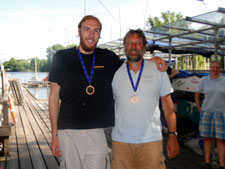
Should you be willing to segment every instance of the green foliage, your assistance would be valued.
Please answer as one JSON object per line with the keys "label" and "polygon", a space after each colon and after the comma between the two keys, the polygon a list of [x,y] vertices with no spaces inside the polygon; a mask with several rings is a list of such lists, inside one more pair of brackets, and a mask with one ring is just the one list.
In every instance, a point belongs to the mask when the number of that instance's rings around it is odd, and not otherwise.
{"label": "green foliage", "polygon": [[[19,60],[12,58],[8,61],[5,61],[3,64],[6,70],[12,72],[34,72],[35,70],[35,58],[34,58],[27,60],[21,59],[23,60]],[[46,72],[47,70],[47,60],[41,59],[43,60],[41,60],[37,58],[37,71],[40,72]]]}
{"label": "green foliage", "polygon": [[78,45],[72,44],[70,45],[68,45],[67,48],[71,48],[76,46]]}
{"label": "green foliage", "polygon": [[[27,60],[21,59],[23,60],[18,60],[14,58],[12,58],[8,61],[6,61],[3,63],[4,67],[7,71],[14,72],[35,72],[35,58],[32,58]],[[50,68],[50,63],[51,65],[52,58],[56,52],[60,50],[65,49],[64,45],[56,44],[46,49],[47,55],[47,60],[43,59],[41,60],[38,58],[36,58],[37,68],[37,72],[49,72]],[[66,47],[69,48],[76,46],[75,44],[71,44]]]}
{"label": "green foliage", "polygon": [[[41,61],[39,58],[36,58],[37,68],[37,72],[47,72],[48,68],[47,70],[48,67],[47,66],[47,60],[42,59]],[[33,59],[30,59],[30,64],[32,73],[33,72],[35,72],[35,58],[31,58]]]}
{"label": "green foliage", "polygon": [[10,59],[10,60],[3,63],[4,66],[6,70],[14,72],[17,71],[17,72],[26,71],[30,71],[30,63],[27,61],[23,59],[21,60],[17,60],[13,58]]}
{"label": "green foliage", "polygon": [[46,53],[47,51],[47,71],[51,70],[50,69],[50,65],[51,65],[52,58],[57,51],[60,50],[65,49],[65,47],[64,46],[59,44],[56,44],[52,46],[48,48],[47,47]]}
{"label": "green foliage", "polygon": [[[205,57],[204,57],[200,55],[194,55],[190,57],[190,56],[179,57],[178,60],[178,69],[181,70],[205,70],[206,64],[206,62]],[[193,62],[192,63],[192,64],[189,63]]]}
{"label": "green foliage", "polygon": [[178,21],[184,19],[183,15],[181,13],[177,13],[168,11],[164,12],[161,12],[161,16],[159,17],[153,17],[149,16],[147,19],[146,25],[151,29],[154,27],[158,27],[164,25],[162,24],[167,24]]}
{"label": "green foliage", "polygon": [[[224,58],[225,56],[217,55],[217,59],[218,60],[221,64],[223,71],[224,69]],[[216,58],[215,57],[211,57],[211,60],[209,61],[213,61],[216,60]]]}

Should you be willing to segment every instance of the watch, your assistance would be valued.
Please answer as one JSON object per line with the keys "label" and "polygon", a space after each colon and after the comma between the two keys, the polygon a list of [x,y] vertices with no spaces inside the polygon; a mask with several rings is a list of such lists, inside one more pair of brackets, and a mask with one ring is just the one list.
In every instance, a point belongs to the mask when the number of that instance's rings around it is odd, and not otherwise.
{"label": "watch", "polygon": [[178,136],[178,134],[175,130],[175,132],[169,132],[169,134],[174,134],[172,135]]}

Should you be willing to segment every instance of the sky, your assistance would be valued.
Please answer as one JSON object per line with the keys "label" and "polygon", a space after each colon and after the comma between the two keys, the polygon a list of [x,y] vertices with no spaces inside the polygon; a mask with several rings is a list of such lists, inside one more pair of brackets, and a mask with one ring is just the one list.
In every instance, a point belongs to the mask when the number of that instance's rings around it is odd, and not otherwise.
{"label": "sky", "polygon": [[101,34],[101,37],[98,44],[100,44],[114,40],[124,36],[128,29],[146,28],[145,24],[148,17],[160,16],[161,12],[169,11],[178,13],[181,12],[184,17],[189,16],[190,17],[217,10],[220,7],[225,8],[225,0],[204,0],[204,2],[196,0],[62,0],[8,0],[10,1],[0,0],[0,63],[9,60],[10,58],[21,59],[28,59],[36,56],[40,59],[46,59],[46,49],[55,44],[59,44],[66,46],[69,44],[79,44],[79,41],[77,25],[84,15],[89,15],[90,14],[98,17],[102,23],[103,27]]}

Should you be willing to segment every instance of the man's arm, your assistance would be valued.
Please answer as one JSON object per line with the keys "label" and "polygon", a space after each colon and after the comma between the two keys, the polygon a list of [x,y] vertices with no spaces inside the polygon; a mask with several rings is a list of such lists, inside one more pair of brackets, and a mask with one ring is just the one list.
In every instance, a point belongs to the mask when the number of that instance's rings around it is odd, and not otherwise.
{"label": "man's arm", "polygon": [[169,78],[172,79],[172,78],[180,73],[178,70],[174,69],[172,69],[171,74],[170,76],[169,74]]}
{"label": "man's arm", "polygon": [[195,94],[195,100],[196,106],[199,112],[201,112],[200,99],[200,94],[201,93],[197,92]]}
{"label": "man's arm", "polygon": [[49,101],[49,113],[51,125],[52,134],[52,138],[51,149],[54,156],[60,157],[61,155],[61,151],[58,138],[57,121],[58,121],[59,103],[59,95],[60,87],[57,83],[51,82],[50,88]]}
{"label": "man's arm", "polygon": [[[176,115],[174,109],[173,103],[170,95],[165,95],[167,96],[162,96],[161,99],[163,108],[166,121],[168,125],[169,131],[172,132],[176,132]],[[167,152],[168,156],[170,159],[176,157],[179,152],[179,145],[177,140],[177,136],[172,134],[169,134],[169,137],[167,145]]]}
{"label": "man's arm", "polygon": [[148,60],[153,62],[157,65],[157,69],[162,72],[166,71],[167,70],[167,66],[165,61],[159,57],[157,56],[155,56],[150,59]]}

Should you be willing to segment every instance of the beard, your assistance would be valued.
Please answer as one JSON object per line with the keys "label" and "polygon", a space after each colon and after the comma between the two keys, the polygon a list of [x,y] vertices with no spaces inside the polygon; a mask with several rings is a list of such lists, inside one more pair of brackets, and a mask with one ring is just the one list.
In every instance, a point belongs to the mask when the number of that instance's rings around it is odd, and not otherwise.
{"label": "beard", "polygon": [[83,37],[80,37],[80,45],[84,51],[89,52],[93,52],[97,45],[98,41],[91,46],[90,47],[86,45],[85,41],[81,38]]}
{"label": "beard", "polygon": [[[128,52],[126,49],[125,53],[128,60],[129,61],[134,63],[140,61],[143,57],[144,53],[144,49],[143,51],[133,50],[129,50]],[[133,51],[135,51],[139,54],[135,55],[133,55],[129,54]]]}

